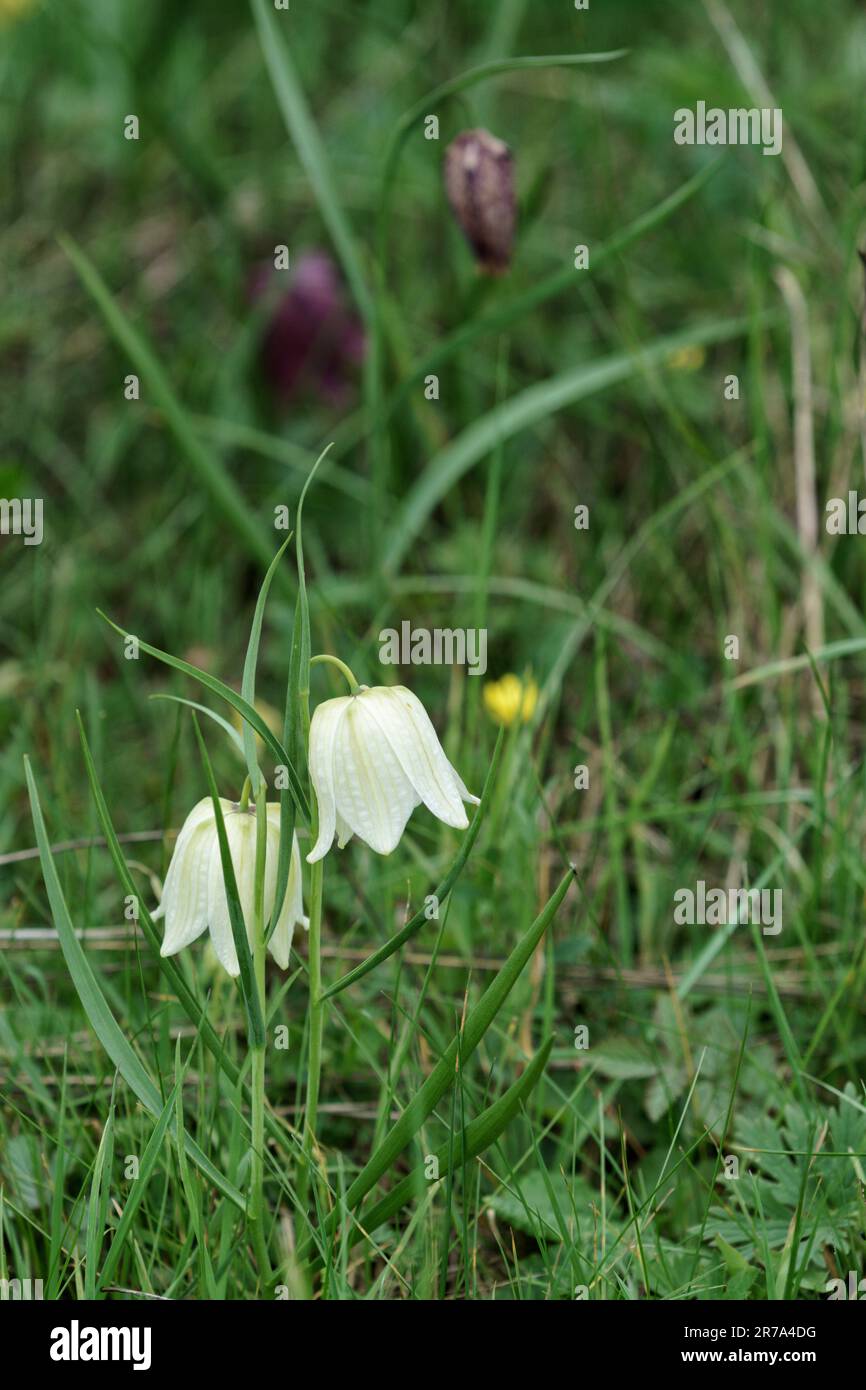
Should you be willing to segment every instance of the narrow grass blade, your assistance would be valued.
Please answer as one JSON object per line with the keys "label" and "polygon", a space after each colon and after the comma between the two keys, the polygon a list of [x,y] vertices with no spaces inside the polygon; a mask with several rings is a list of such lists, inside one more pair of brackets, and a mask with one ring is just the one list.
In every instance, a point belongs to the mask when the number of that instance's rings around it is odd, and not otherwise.
{"label": "narrow grass blade", "polygon": [[[571,67],[600,64],[616,60],[628,53],[627,48],[603,52],[579,54],[575,53],[510,57],[489,61],[456,75],[425,94],[399,118],[392,134],[384,160],[380,201],[378,240],[381,267],[388,225],[389,193],[403,145],[414,126],[443,101],[490,78],[517,71],[558,67]],[[255,0],[260,4],[264,5],[264,0]]]}
{"label": "narrow grass blade", "polygon": [[[503,745],[504,729],[500,729],[480,801],[457,855],[445,877],[434,891],[441,905],[450,893],[466,864],[489,806],[495,784]],[[379,949],[323,992],[322,999],[327,999],[353,984],[386,960],[419,931],[428,920],[422,907],[401,930],[394,935]]]}
{"label": "narrow grass blade", "polygon": [[[439,1148],[436,1153],[440,1171],[454,1173],[463,1164],[475,1158],[499,1138],[512,1118],[524,1104],[540,1077],[548,1061],[553,1044],[553,1038],[549,1038],[535,1055],[520,1077],[496,1102]],[[417,1175],[411,1174],[400,1181],[384,1198],[361,1214],[349,1238],[350,1245],[391,1219],[418,1191]]]}
{"label": "narrow grass blade", "polygon": [[152,700],[167,700],[190,708],[207,716],[217,723],[244,760],[245,752],[243,738],[236,728],[221,716],[203,704],[174,695],[167,692],[158,692],[148,696]]}
{"label": "narrow grass blade", "polygon": [[[151,645],[136,637],[139,648],[148,654],[197,681],[236,709],[260,736],[279,762],[285,766],[295,804],[304,819],[309,822],[309,805],[297,774],[283,745],[252,705],[224,682],[204,671]],[[116,631],[125,637],[134,636],[107,617],[101,610],[97,610],[100,616]]]}
{"label": "narrow grass blade", "polygon": [[700,191],[722,166],[724,156],[720,156],[700,170],[656,205],[639,216],[635,221],[593,250],[591,265],[577,277],[571,263],[541,279],[526,291],[509,299],[485,315],[469,319],[435,344],[430,351],[392,393],[385,407],[385,418],[389,419],[418,383],[450,359],[454,353],[479,338],[511,327],[551,298],[560,296],[577,287],[587,275],[595,275],[603,265],[641,237],[653,231]]}
{"label": "narrow grass blade", "polygon": [[354,1209],[392,1165],[401,1152],[405,1149],[454,1079],[458,1053],[463,1064],[471,1056],[496,1016],[554,917],[572,882],[574,871],[570,868],[548,902],[504,963],[477,1005],[467,1017],[460,1037],[452,1041],[433,1070],[347,1191],[344,1203],[349,1210]]}
{"label": "narrow grass blade", "polygon": [[[300,770],[305,759],[305,725],[310,683],[310,624],[303,549],[303,509],[307,492],[321,464],[333,446],[330,442],[315,461],[302,489],[297,507],[295,540],[297,575],[297,595],[285,701],[283,741],[294,766]],[[280,841],[273,911],[265,938],[269,940],[279,918],[288,884],[295,827],[295,810],[287,789],[280,788]]]}
{"label": "narrow grass blade", "polygon": [[[265,607],[272,580],[283,554],[291,538],[290,534],[283,543],[272,560],[262,583],[255,607],[243,670],[241,692],[243,697],[251,707],[255,708],[255,679]],[[253,795],[257,794],[261,776],[256,757],[255,734],[248,722],[244,721],[242,733],[244,752]]]}
{"label": "narrow grass blade", "polygon": [[742,335],[753,325],[748,318],[711,321],[669,336],[640,351],[615,354],[599,362],[581,364],[547,380],[532,385],[477,419],[434,457],[408,495],[386,538],[382,567],[387,575],[395,574],[433,510],[452,489],[462,476],[495,446],[579,400],[629,378],[632,374],[662,365],[670,355],[685,347],[725,341]]}
{"label": "narrow grass blade", "polygon": [[264,1023],[260,999],[256,984],[252,957],[233,864],[231,856],[219,794],[205,742],[195,715],[193,715],[195,732],[213,806],[231,928],[240,971],[239,980],[248,1019],[250,1047],[263,1047],[265,1042]]}
{"label": "narrow grass blade", "polygon": [[113,1142],[115,1111],[113,1090],[107,1119],[102,1132],[92,1173],[88,1213],[84,1278],[85,1299],[90,1300],[96,1297],[98,1264],[105,1224],[113,1160]]}
{"label": "narrow grass blade", "polygon": [[180,1038],[176,1043],[175,1078],[175,1091],[179,1094],[174,1110],[176,1150],[181,1181],[190,1222],[198,1252],[204,1290],[208,1299],[213,1300],[217,1298],[216,1282],[205,1235],[201,1209],[201,1195],[192,1178],[187,1161],[184,1143],[186,1134],[183,1119],[182,1090],[185,1072],[180,1059]]}
{"label": "narrow grass blade", "polygon": [[64,1202],[66,1187],[66,1172],[67,1160],[66,1131],[68,1050],[64,1048],[62,1072],[59,1099],[56,1116],[55,1154],[50,1213],[50,1249],[46,1285],[46,1296],[52,1301],[57,1300],[60,1281],[60,1265],[64,1234]]}
{"label": "narrow grass blade", "polygon": [[[54,864],[37,789],[29,760],[25,757],[25,774],[41,864],[53,920],[70,975],[88,1019],[102,1046],[130,1088],[146,1108],[156,1116],[161,1114],[163,1103],[158,1090],[115,1019],[75,931]],[[186,1136],[186,1151],[210,1182],[241,1210],[245,1210],[245,1199],[235,1186],[220,1172],[191,1138]]]}
{"label": "narrow grass blade", "polygon": [[59,238],[60,245],[72,263],[82,283],[98,307],[109,329],[142,379],[152,401],[162,413],[181,450],[204,487],[252,555],[267,563],[271,556],[266,533],[248,507],[241,493],[218,459],[202,445],[190,423],[185,410],[176,396],[166,375],[146,340],[127,317],[96,269],[82,250],[70,237],[64,235]]}
{"label": "narrow grass blade", "polygon": [[372,320],[373,308],[353,235],[338,196],[327,151],[314,122],[274,11],[273,4],[265,0],[252,0],[252,8],[265,61],[283,118],[316,197],[322,217],[330,234],[358,307],[367,323]]}
{"label": "narrow grass blade", "polygon": [[111,1281],[131,1230],[136,1213],[144,1197],[149,1179],[161,1154],[178,1095],[180,1083],[176,1083],[155,1125],[141,1158],[138,1174],[130,1191],[99,1278],[98,1287],[103,1287]]}

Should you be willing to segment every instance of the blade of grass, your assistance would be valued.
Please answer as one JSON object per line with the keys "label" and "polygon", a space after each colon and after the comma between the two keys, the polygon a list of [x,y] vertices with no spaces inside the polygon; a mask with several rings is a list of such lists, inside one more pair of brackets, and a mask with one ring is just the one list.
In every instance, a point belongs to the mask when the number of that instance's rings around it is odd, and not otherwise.
{"label": "blade of grass", "polygon": [[242,735],[227,720],[203,704],[174,695],[167,692],[157,692],[148,697],[152,700],[167,700],[192,709],[208,716],[221,727],[243,759],[246,757]]}
{"label": "blade of grass", "polygon": [[[263,718],[243,697],[217,678],[204,671],[149,644],[140,638],[136,637],[139,648],[148,654],[197,681],[236,709],[255,730],[271,750],[278,762],[285,766],[295,804],[305,820],[309,821],[309,804],[293,765],[282,743],[273,733]],[[97,609],[98,614],[107,624],[124,637],[134,636],[108,618],[106,614]]]}
{"label": "blade of grass", "polygon": [[272,4],[265,0],[250,0],[264,59],[281,113],[316,197],[321,214],[330,234],[360,312],[368,324],[372,321],[373,307],[353,235],[339,199],[326,147],[321,138],[311,114]]}
{"label": "blade of grass", "polygon": [[230,922],[240,971],[239,980],[247,1015],[250,1047],[258,1048],[264,1047],[265,1035],[261,1002],[255,979],[252,955],[232,861],[218,789],[204,739],[198,724],[197,716],[193,715],[194,727],[213,807]]}
{"label": "blade of grass", "polygon": [[495,446],[568,406],[598,391],[628,379],[632,374],[663,364],[670,355],[685,347],[725,341],[743,334],[751,327],[749,318],[711,321],[661,339],[636,353],[617,353],[599,362],[580,365],[531,386],[484,414],[435,455],[411,490],[388,532],[381,566],[388,576],[394,575],[432,512],[463,475]]}
{"label": "blade of grass", "polygon": [[[469,1059],[500,1009],[558,910],[574,877],[574,870],[570,868],[545,906],[516,946],[488,987],[478,1004],[467,1017],[461,1038],[454,1038],[432,1071],[346,1192],[345,1205],[348,1210],[354,1209],[391,1166],[400,1153],[405,1149],[454,1079],[458,1049],[464,1061]],[[336,1227],[336,1216],[328,1223],[331,1233]]]}
{"label": "blade of grass", "polygon": [[100,1275],[97,1288],[101,1288],[110,1282],[114,1274],[125,1244],[131,1232],[135,1216],[144,1197],[148,1183],[161,1153],[178,1096],[180,1082],[176,1082],[161,1113],[158,1118],[141,1158],[138,1174],[130,1191]]}
{"label": "blade of grass", "polygon": [[[310,636],[309,610],[306,587],[302,540],[303,511],[306,494],[323,461],[333,446],[330,442],[320,454],[307,477],[299,498],[296,520],[295,542],[298,585],[284,711],[283,741],[296,768],[302,768],[305,756],[305,701],[309,698]],[[287,789],[280,788],[280,838],[274,906],[265,936],[268,941],[278,921],[288,883],[295,826],[295,810]]]}
{"label": "blade of grass", "polygon": [[115,1111],[114,1090],[113,1086],[108,1115],[102,1132],[92,1173],[88,1211],[84,1279],[85,1299],[92,1300],[96,1297],[98,1263],[103,1237],[110,1185],[105,1180],[106,1172],[110,1181],[113,1157],[113,1142]]}
{"label": "blade of grass", "polygon": [[96,304],[112,334],[126,354],[145,385],[153,402],[161,412],[181,451],[209,495],[253,556],[267,563],[270,559],[267,531],[259,524],[233,480],[223,467],[219,459],[202,445],[158,360],[144,337],[128,318],[88,257],[72,238],[62,234],[57,240],[72,263],[82,283]]}
{"label": "blade of grass", "polygon": [[[265,607],[272,580],[283,554],[291,539],[291,532],[277,552],[268,568],[260,589],[254,612],[242,675],[241,694],[251,707],[255,708],[255,678]],[[257,794],[261,776],[256,757],[255,734],[248,722],[244,721],[242,731],[243,746],[253,797]]]}
{"label": "blade of grass", "polygon": [[[489,806],[495,785],[504,737],[504,729],[500,729],[480,801],[457,855],[445,877],[435,890],[435,895],[441,905],[450,893],[466,864]],[[323,992],[322,999],[327,999],[353,984],[386,960],[419,931],[427,921],[426,909],[422,908],[409,921],[405,926],[369,957]]]}
{"label": "blade of grass", "polygon": [[203,1225],[201,1207],[201,1195],[194,1182],[187,1162],[184,1142],[186,1133],[183,1120],[182,1092],[185,1069],[182,1065],[180,1054],[180,1037],[176,1041],[175,1072],[175,1091],[178,1099],[174,1109],[176,1150],[180,1177],[199,1260],[203,1285],[208,1299],[216,1299],[217,1295],[215,1279]]}
{"label": "blade of grass", "polygon": [[[440,1171],[446,1166],[451,1155],[451,1172],[476,1157],[497,1140],[526,1100],[541,1076],[549,1058],[554,1038],[549,1038],[535,1055],[519,1078],[497,1101],[439,1148],[435,1153]],[[418,1191],[418,1175],[408,1174],[382,1199],[361,1214],[349,1237],[350,1244],[356,1243],[367,1232],[371,1233],[391,1219]]]}
{"label": "blade of grass", "polygon": [[[102,1046],[135,1095],[152,1114],[159,1116],[163,1108],[162,1098],[142,1063],[117,1023],[74,929],[53,860],[35,780],[29,760],[25,755],[25,774],[42,870],[54,923],[70,975],[88,1019]],[[216,1168],[190,1136],[185,1136],[187,1152],[209,1181],[240,1210],[245,1210],[245,1199],[235,1186]]]}

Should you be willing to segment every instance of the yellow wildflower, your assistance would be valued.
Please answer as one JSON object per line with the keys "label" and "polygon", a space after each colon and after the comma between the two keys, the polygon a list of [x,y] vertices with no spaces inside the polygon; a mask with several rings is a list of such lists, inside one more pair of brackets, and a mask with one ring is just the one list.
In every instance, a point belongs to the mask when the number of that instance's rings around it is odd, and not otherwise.
{"label": "yellow wildflower", "polygon": [[694,371],[699,369],[704,363],[706,359],[706,350],[700,345],[689,345],[681,348],[670,354],[667,360],[668,366],[674,370],[687,371]]}
{"label": "yellow wildflower", "polygon": [[507,726],[512,725],[518,717],[525,723],[531,719],[536,707],[538,698],[538,686],[530,676],[525,682],[513,673],[505,674],[499,681],[486,683],[483,690],[483,698],[486,709],[496,723]]}

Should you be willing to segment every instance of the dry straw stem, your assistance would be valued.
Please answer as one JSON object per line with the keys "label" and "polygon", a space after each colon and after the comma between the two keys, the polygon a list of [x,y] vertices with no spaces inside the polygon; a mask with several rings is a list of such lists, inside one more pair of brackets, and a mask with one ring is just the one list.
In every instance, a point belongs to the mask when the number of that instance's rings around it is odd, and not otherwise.
{"label": "dry straw stem", "polygon": [[[794,418],[794,448],[797,530],[806,561],[803,577],[803,611],[807,646],[812,654],[824,647],[824,624],[823,601],[813,562],[818,550],[818,520],[816,498],[812,377],[808,311],[804,295],[793,273],[786,267],[781,267],[774,273],[789,312],[792,345]],[[813,704],[817,715],[823,709],[819,689],[814,688]]]}
{"label": "dry straw stem", "polygon": [[[740,80],[754,102],[762,108],[778,108],[778,103],[741,31],[723,0],[704,0],[704,7],[723,43]],[[811,220],[822,236],[832,241],[832,224],[824,202],[800,148],[786,124],[781,156],[793,185]]]}

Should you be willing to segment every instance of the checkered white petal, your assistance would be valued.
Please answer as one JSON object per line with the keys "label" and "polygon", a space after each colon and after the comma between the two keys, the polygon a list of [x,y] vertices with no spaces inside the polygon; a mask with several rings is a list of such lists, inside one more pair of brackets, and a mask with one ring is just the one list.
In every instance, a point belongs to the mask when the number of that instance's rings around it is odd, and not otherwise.
{"label": "checkered white petal", "polygon": [[432,723],[420,700],[404,686],[375,688],[369,692],[371,714],[382,724],[395,755],[420,800],[437,818],[456,828],[466,828],[468,821],[463,805],[464,799],[477,804],[478,799],[471,795],[446,757]]}
{"label": "checkered white petal", "polygon": [[[230,811],[225,817],[226,834],[248,938],[252,935],[254,901],[256,830],[256,816],[248,812]],[[217,957],[230,976],[238,977],[240,969],[233,937],[223,874],[218,838],[215,831],[209,860],[207,916],[211,939]]]}
{"label": "checkered white petal", "polygon": [[316,843],[307,856],[307,862],[312,863],[323,858],[330,848],[337,828],[337,813],[335,759],[337,735],[342,721],[352,701],[350,696],[326,701],[317,706],[312,718],[309,737],[308,764],[318,810],[318,835]]}

